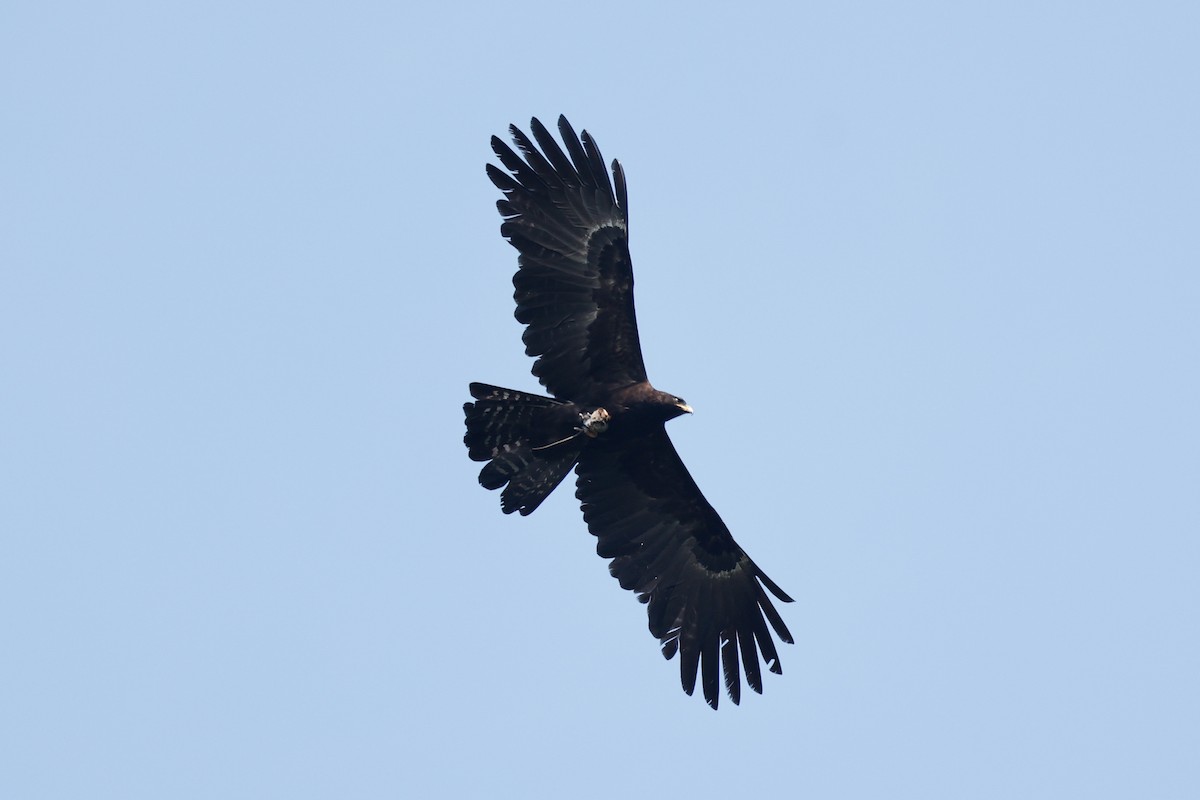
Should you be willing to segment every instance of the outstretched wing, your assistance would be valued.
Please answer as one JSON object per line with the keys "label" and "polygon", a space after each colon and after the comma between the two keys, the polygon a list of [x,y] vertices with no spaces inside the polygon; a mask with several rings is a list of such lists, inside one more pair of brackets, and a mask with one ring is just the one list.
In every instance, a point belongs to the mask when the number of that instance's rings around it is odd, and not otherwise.
{"label": "outstretched wing", "polygon": [[500,232],[520,251],[518,272],[514,275],[516,318],[527,327],[523,335],[527,355],[538,357],[531,371],[556,398],[598,405],[612,388],[646,380],[634,311],[632,270],[627,240],[627,201],[624,174],[617,160],[612,163],[612,182],[597,146],[585,130],[580,140],[565,118],[560,116],[558,126],[567,154],[535,117],[530,124],[536,144],[514,125],[509,130],[524,159],[496,136],[490,143],[508,173],[489,163],[487,174],[506,197],[496,203],[504,220]]}
{"label": "outstretched wing", "polygon": [[659,638],[665,658],[679,653],[683,689],[691,695],[700,669],[704,698],[715,709],[719,699],[718,670],[722,663],[726,688],[735,705],[740,701],[739,653],[748,684],[755,692],[762,693],[759,651],[767,661],[770,671],[779,674],[782,667],[766,621],[784,643],[794,641],[766,591],[784,602],[793,602],[737,545],[724,523],[699,490],[661,425],[635,439],[596,439],[585,448],[577,467],[577,492],[589,530],[598,537],[597,554],[611,559],[610,570],[624,588],[634,590],[648,607],[650,633]]}

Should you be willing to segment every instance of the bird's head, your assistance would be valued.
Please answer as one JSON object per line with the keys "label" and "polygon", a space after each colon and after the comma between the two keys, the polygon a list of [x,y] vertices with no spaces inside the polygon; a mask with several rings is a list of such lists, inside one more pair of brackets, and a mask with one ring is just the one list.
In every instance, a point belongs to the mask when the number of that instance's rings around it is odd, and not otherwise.
{"label": "bird's head", "polygon": [[693,414],[693,409],[681,398],[669,395],[666,399],[665,410],[667,414],[667,419],[672,419],[685,414]]}
{"label": "bird's head", "polygon": [[630,405],[630,410],[638,409],[637,415],[644,418],[665,422],[685,414],[690,414],[694,411],[683,399],[669,393],[660,391],[651,387],[646,387],[638,393]]}

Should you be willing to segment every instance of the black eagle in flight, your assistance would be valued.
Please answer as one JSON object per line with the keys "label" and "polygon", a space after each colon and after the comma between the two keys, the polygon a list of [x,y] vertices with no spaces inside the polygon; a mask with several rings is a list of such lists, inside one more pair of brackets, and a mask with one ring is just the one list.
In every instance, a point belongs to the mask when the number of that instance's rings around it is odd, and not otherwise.
{"label": "black eagle in flight", "polygon": [[563,116],[557,122],[566,153],[536,117],[531,122],[533,141],[513,125],[509,130],[523,157],[496,136],[490,144],[507,172],[488,163],[486,173],[505,196],[497,204],[504,221],[500,231],[520,253],[514,279],[517,320],[523,324],[527,355],[538,357],[531,370],[553,398],[479,383],[469,384],[475,402],[464,405],[470,459],[485,463],[478,480],[487,489],[500,489],[503,512],[532,513],[574,466],[584,519],[614,577],[648,606],[649,628],[668,659],[679,653],[683,689],[692,695],[699,671],[706,702],[715,709],[719,701],[719,669],[722,664],[726,689],[735,705],[740,701],[742,669],[752,690],[761,693],[760,651],[772,673],[781,673],[780,661],[767,622],[785,643],[794,641],[766,590],[783,602],[793,602],[741,549],[691,477],[665,431],[665,422],[692,410],[681,398],[655,389],[647,379],[636,324],[628,233],[626,179],[619,163],[612,161],[612,180],[594,140],[585,131],[580,138]]}

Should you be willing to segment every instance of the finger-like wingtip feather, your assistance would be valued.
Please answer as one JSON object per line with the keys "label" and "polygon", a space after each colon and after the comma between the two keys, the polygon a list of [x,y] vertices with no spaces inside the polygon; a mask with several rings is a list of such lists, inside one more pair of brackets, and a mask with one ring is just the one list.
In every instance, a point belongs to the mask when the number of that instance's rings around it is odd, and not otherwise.
{"label": "finger-like wingtip feather", "polygon": [[736,705],[740,704],[740,671],[738,663],[737,641],[738,637],[735,629],[722,633],[721,656],[726,690],[732,702]]}

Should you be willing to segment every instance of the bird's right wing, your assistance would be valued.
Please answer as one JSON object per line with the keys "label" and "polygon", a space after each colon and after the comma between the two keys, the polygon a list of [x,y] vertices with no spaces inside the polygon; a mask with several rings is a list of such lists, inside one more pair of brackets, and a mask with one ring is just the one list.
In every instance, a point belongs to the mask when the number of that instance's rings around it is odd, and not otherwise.
{"label": "bird's right wing", "polygon": [[497,137],[491,138],[492,147],[507,172],[489,163],[487,174],[505,196],[497,204],[504,221],[500,232],[520,251],[518,272],[514,275],[516,318],[527,327],[523,335],[527,355],[538,356],[532,372],[555,397],[584,404],[595,403],[614,388],[646,380],[634,310],[632,269],[627,238],[627,198],[623,171],[616,160],[612,166],[613,182],[593,138],[585,131],[580,140],[565,118],[560,116],[558,126],[567,154],[536,117],[530,124],[536,144],[514,125],[509,130],[524,159]]}

